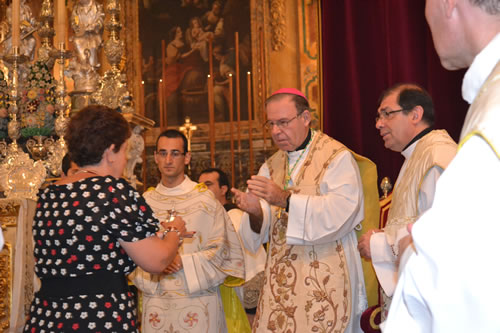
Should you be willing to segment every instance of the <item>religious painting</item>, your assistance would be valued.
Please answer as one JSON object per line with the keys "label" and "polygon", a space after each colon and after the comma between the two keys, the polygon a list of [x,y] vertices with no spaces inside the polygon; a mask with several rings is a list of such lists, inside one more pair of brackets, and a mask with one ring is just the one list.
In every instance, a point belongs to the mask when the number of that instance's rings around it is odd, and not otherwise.
{"label": "religious painting", "polygon": [[[250,1],[232,0],[141,0],[139,4],[139,36],[142,52],[142,76],[144,96],[144,115],[155,121],[157,127],[179,126],[184,123],[185,117],[190,117],[192,123],[209,123],[208,90],[208,75],[213,74],[214,117],[216,122],[228,122],[231,99],[236,113],[236,104],[239,103],[241,120],[248,120],[247,73],[252,67],[250,16]],[[230,95],[229,74],[233,76],[233,99]]]}

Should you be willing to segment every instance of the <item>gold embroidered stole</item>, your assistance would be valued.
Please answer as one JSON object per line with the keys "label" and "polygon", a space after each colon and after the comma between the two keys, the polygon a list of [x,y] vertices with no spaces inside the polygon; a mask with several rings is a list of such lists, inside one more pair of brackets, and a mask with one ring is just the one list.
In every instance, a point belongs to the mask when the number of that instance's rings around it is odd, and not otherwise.
{"label": "gold embroidered stole", "polygon": [[470,137],[477,135],[484,139],[493,150],[499,159],[500,157],[500,132],[497,125],[500,121],[500,60],[482,87],[468,111],[462,131],[459,147],[461,147]]}
{"label": "gold embroidered stole", "polygon": [[[351,311],[351,288],[347,263],[341,241],[318,245],[306,246],[295,246],[286,244],[288,213],[280,214],[281,209],[272,206],[273,216],[270,231],[268,256],[265,274],[265,282],[260,298],[253,330],[260,332],[281,332],[344,331],[350,321]],[[294,186],[288,188],[295,193],[310,195],[320,195],[319,185],[327,168],[338,152],[346,149],[343,145],[322,133],[318,132],[313,139],[310,150],[294,181]],[[267,161],[273,181],[283,187],[285,183],[287,154],[279,150]]]}

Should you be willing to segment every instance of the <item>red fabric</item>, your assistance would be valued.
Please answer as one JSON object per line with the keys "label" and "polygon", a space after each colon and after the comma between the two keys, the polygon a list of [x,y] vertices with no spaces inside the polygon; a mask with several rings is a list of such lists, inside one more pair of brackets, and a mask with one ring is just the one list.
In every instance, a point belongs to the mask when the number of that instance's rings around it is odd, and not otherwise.
{"label": "red fabric", "polygon": [[324,105],[324,131],[357,152],[369,158],[377,164],[379,179],[388,175],[394,183],[404,158],[398,153],[387,150],[375,127],[375,116],[378,105],[378,99],[382,91],[397,82],[413,82],[421,85],[429,91],[434,100],[436,119],[435,127],[446,129],[454,139],[458,140],[468,106],[461,96],[461,85],[464,71],[450,72],[442,68],[434,48],[431,35],[424,14],[425,0],[402,0],[352,1],[335,0],[321,1],[322,13],[322,34]]}

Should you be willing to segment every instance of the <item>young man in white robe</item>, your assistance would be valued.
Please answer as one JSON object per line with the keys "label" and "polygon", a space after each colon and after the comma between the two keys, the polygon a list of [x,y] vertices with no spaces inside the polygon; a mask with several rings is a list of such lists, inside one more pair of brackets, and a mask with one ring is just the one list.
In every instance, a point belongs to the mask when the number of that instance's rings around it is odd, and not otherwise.
{"label": "young man in white robe", "polygon": [[384,332],[426,332],[498,332],[500,328],[498,317],[498,301],[500,297],[500,267],[496,262],[500,229],[498,204],[500,192],[500,0],[427,0],[425,14],[432,33],[434,44],[442,64],[446,69],[453,70],[469,67],[463,80],[462,96],[470,105],[461,134],[458,153],[441,177],[437,186],[433,206],[411,228],[415,249],[409,247],[403,255],[408,259],[398,282]]}
{"label": "young man in white robe", "polygon": [[195,232],[194,238],[185,238],[178,254],[170,266],[165,270],[165,274],[157,275],[148,273],[138,268],[131,276],[132,281],[143,294],[142,332],[203,332],[218,333],[227,331],[225,317],[220,295],[219,287],[229,275],[239,278],[245,277],[243,254],[236,231],[223,207],[205,185],[194,182],[184,174],[184,168],[190,161],[191,156],[187,149],[187,140],[183,134],[175,130],[167,130],[158,136],[155,153],[155,159],[161,174],[161,180],[157,187],[145,193],[144,197],[159,220],[168,220],[173,216],[179,216],[186,221],[186,229]]}

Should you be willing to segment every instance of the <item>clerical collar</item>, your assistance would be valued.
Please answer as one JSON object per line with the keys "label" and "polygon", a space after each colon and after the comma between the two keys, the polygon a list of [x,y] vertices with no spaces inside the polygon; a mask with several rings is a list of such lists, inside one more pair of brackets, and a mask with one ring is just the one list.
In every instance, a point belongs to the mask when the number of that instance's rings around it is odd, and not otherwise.
{"label": "clerical collar", "polygon": [[414,143],[433,130],[433,128],[431,127],[429,127],[425,129],[418,134],[404,147],[403,151],[404,151]]}
{"label": "clerical collar", "polygon": [[302,150],[306,148],[308,144],[311,139],[312,133],[311,129],[309,129],[307,136],[301,145],[293,151],[297,151]]}
{"label": "clerical collar", "polygon": [[233,209],[237,209],[239,207],[233,203],[227,203],[223,205],[223,206],[227,212],[228,211],[229,211]]}

